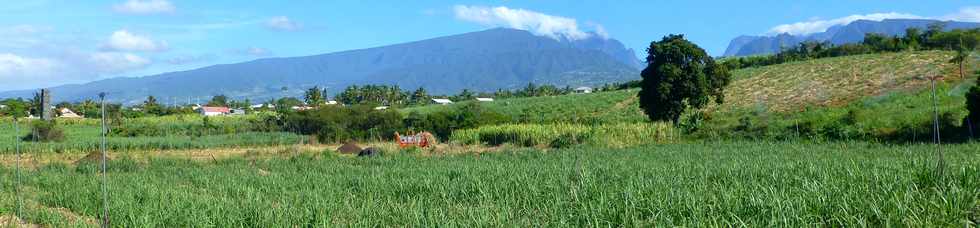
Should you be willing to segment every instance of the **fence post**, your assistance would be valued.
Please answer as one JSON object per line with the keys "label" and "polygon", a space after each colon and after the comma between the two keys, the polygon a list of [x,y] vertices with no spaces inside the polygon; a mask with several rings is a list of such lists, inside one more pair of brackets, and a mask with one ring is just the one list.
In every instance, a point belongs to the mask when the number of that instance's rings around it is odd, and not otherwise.
{"label": "fence post", "polygon": [[107,176],[106,169],[107,165],[106,136],[107,132],[106,123],[105,98],[105,93],[100,93],[99,95],[101,103],[101,135],[102,139],[101,142],[102,162],[101,166],[102,176],[103,207],[103,215],[101,227],[105,228],[109,226],[109,209],[107,185]]}
{"label": "fence post", "polygon": [[16,163],[15,167],[16,171],[16,175],[15,194],[17,198],[17,205],[15,215],[19,218],[23,219],[22,208],[23,201],[20,192],[21,177],[20,168],[21,158],[20,147],[21,139],[17,136],[21,133],[19,133],[19,123],[15,115],[13,119],[14,129],[15,148],[16,158]]}
{"label": "fence post", "polygon": [[934,109],[934,119],[933,123],[934,127],[934,142],[936,146],[939,162],[938,160],[937,168],[941,178],[944,173],[945,166],[944,157],[941,146],[940,130],[939,126],[938,113],[938,101],[936,89],[936,81],[939,77],[931,77],[932,91],[932,97]]}

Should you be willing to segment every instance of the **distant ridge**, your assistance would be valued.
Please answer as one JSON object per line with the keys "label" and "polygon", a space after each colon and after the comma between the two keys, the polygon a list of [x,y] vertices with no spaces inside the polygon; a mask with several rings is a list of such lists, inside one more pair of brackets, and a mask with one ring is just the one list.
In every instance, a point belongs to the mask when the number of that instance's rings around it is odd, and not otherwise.
{"label": "distant ridge", "polygon": [[[311,56],[261,59],[241,63],[216,65],[190,70],[133,78],[116,78],[75,85],[51,87],[56,101],[75,101],[94,98],[99,92],[107,92],[112,101],[134,104],[152,95],[165,99],[170,98],[182,103],[219,94],[223,94],[236,99],[250,98],[255,103],[282,96],[300,96],[304,89],[315,86],[326,87],[329,93],[339,93],[344,87],[355,84],[380,84],[397,85],[407,90],[423,87],[433,94],[455,93],[465,89],[484,91],[519,88],[531,83],[565,86],[595,85],[636,79],[641,65],[634,52],[615,39],[607,39],[593,33],[589,38],[579,40],[555,39],[535,35],[523,30],[499,28],[380,47],[346,51]],[[0,92],[0,97],[29,97],[33,91],[20,91]]]}
{"label": "distant ridge", "polygon": [[867,33],[878,33],[890,36],[899,35],[904,35],[907,28],[920,28],[924,30],[929,24],[941,22],[946,24],[945,29],[949,30],[956,29],[967,29],[980,27],[980,23],[963,22],[920,19],[886,19],[881,21],[858,20],[845,25],[832,26],[824,32],[802,35],[779,34],[772,36],[739,36],[732,40],[725,51],[724,56],[745,56],[771,54],[777,53],[785,47],[791,47],[805,41],[826,41],[837,45],[841,44],[861,42]]}

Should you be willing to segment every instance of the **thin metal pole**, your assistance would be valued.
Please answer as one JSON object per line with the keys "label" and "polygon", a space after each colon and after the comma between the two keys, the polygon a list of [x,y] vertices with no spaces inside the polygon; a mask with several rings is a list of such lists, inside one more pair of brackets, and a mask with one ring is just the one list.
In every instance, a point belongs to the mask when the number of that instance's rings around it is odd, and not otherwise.
{"label": "thin metal pole", "polygon": [[938,101],[936,89],[936,77],[931,80],[932,84],[932,90],[933,94],[932,94],[934,110],[934,142],[936,145],[937,152],[939,160],[937,166],[940,175],[942,175],[944,171],[945,162],[944,161],[944,157],[941,146],[939,127],[938,113]]}
{"label": "thin metal pole", "polygon": [[102,181],[103,203],[103,215],[101,227],[105,228],[109,226],[109,207],[107,185],[106,165],[107,161],[106,140],[107,129],[106,126],[105,93],[100,93],[99,95],[101,102],[101,122],[102,129],[101,133],[102,139],[101,143],[102,161],[101,167],[102,171]]}
{"label": "thin metal pole", "polygon": [[20,168],[21,159],[20,146],[21,141],[19,137],[18,138],[19,132],[19,125],[16,116],[13,119],[15,131],[14,132],[15,145],[16,159],[16,177],[15,194],[17,197],[17,208],[15,213],[18,218],[25,218],[22,214],[22,204],[23,204],[20,192],[21,177]]}

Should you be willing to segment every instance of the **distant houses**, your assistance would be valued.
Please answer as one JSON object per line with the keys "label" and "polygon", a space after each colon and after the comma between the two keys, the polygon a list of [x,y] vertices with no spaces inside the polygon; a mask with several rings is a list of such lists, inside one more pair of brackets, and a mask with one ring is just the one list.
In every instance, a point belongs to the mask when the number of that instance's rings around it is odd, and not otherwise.
{"label": "distant houses", "polygon": [[584,94],[592,93],[593,92],[593,88],[590,87],[586,87],[582,86],[584,87],[579,87],[574,89],[574,91],[575,93]]}
{"label": "distant houses", "polygon": [[481,98],[479,97],[475,99],[480,102],[491,102],[495,100],[492,98]]}
{"label": "distant houses", "polygon": [[453,102],[451,100],[447,99],[434,98],[432,99],[431,99],[433,103],[437,104],[444,105],[452,104]]}

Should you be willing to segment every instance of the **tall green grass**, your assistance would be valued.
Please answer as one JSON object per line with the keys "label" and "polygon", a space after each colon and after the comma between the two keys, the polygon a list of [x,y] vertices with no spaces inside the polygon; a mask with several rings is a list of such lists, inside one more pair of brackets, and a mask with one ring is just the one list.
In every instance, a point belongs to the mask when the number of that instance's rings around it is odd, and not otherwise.
{"label": "tall green grass", "polygon": [[[944,146],[948,166],[944,175],[938,176],[933,146],[891,146],[861,143],[713,142],[707,143],[654,145],[628,149],[603,149],[588,147],[543,152],[526,149],[476,155],[434,156],[385,156],[365,159],[329,156],[299,156],[268,159],[242,158],[203,163],[158,158],[144,162],[122,159],[109,163],[110,214],[114,226],[219,227],[352,226],[643,226],[718,226],[795,227],[819,226],[932,227],[975,227],[980,218],[980,144]],[[30,202],[41,204],[22,217],[36,224],[61,224],[62,218],[50,215],[47,209],[62,207],[73,213],[96,220],[102,214],[98,174],[83,166],[53,164],[26,172],[25,180]],[[0,172],[0,213],[9,213],[12,206],[12,170],[4,167]]]}
{"label": "tall green grass", "polygon": [[668,124],[660,123],[637,123],[631,124],[621,123],[617,124],[583,125],[577,124],[511,124],[479,127],[474,129],[467,129],[454,131],[450,139],[451,142],[463,144],[475,144],[498,145],[507,143],[522,146],[542,146],[563,147],[581,144],[586,144],[620,148],[633,145],[656,143],[666,143],[677,139],[674,128]]}

